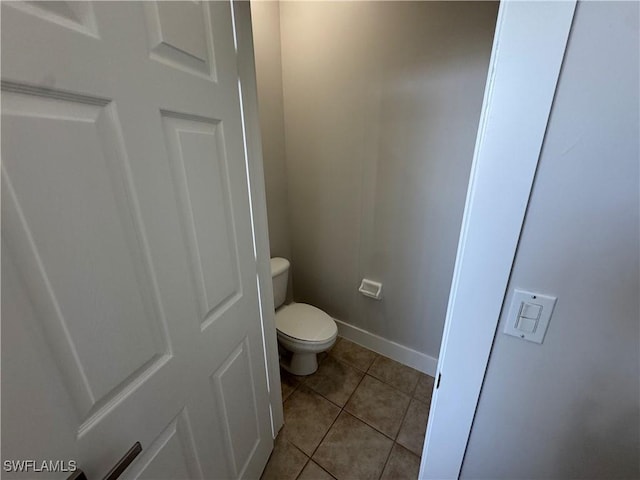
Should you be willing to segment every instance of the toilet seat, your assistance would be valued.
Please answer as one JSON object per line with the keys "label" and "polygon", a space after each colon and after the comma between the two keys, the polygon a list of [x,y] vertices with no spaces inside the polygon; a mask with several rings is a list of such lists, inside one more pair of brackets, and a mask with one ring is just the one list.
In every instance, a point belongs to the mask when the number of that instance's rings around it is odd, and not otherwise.
{"label": "toilet seat", "polygon": [[337,335],[337,326],[334,320],[327,314],[314,306],[302,303],[294,303],[283,307],[276,312],[276,326],[278,333],[295,340],[303,342],[316,343],[324,343],[333,340]]}

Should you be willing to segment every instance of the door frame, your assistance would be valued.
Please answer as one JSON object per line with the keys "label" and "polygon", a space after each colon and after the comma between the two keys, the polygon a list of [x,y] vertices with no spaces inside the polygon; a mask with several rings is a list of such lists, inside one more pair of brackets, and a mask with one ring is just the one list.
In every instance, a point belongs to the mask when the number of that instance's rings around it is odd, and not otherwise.
{"label": "door frame", "polygon": [[231,0],[238,70],[238,77],[245,156],[253,232],[254,253],[256,257],[256,282],[257,280],[262,335],[270,405],[272,434],[274,439],[284,423],[283,407],[281,390],[273,292],[270,262],[270,247],[268,233],[265,181],[258,108],[257,90],[250,2],[243,0]]}
{"label": "door frame", "polygon": [[495,335],[529,199],[573,19],[576,0],[557,2],[534,2],[502,1],[500,5],[478,131],[436,376],[436,387],[433,394],[419,475],[420,479],[447,479],[459,477]]}

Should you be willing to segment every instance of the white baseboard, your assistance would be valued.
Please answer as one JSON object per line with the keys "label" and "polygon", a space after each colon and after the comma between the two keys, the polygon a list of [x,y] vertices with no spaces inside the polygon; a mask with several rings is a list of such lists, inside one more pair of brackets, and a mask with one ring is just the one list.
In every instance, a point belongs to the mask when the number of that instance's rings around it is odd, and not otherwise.
{"label": "white baseboard", "polygon": [[409,366],[429,375],[435,376],[437,365],[437,358],[435,358],[369,332],[360,328],[351,325],[334,318],[338,326],[339,335],[351,341],[405,365]]}

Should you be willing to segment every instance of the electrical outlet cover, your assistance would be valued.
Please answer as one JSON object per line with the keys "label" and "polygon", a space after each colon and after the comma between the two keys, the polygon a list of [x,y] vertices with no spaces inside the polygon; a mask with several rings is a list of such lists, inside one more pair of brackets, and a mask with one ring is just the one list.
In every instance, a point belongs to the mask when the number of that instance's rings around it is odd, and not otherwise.
{"label": "electrical outlet cover", "polygon": [[524,340],[540,344],[543,342],[551,316],[553,312],[557,298],[543,294],[515,289],[513,295],[504,331],[505,334],[514,336]]}

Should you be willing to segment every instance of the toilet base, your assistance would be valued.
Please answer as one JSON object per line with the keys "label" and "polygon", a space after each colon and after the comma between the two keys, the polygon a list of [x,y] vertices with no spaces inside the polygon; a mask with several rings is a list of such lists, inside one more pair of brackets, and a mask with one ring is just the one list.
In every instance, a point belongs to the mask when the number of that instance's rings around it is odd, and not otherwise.
{"label": "toilet base", "polygon": [[288,372],[294,375],[301,376],[305,376],[313,374],[318,368],[317,353],[297,353],[287,352],[289,354],[280,358],[280,366]]}
{"label": "toilet base", "polygon": [[284,370],[298,376],[305,376],[313,374],[318,368],[318,362],[317,355],[322,352],[329,350],[335,343],[337,335],[336,335],[324,342],[305,342],[291,339],[283,335],[278,332],[278,340],[280,364]]}

